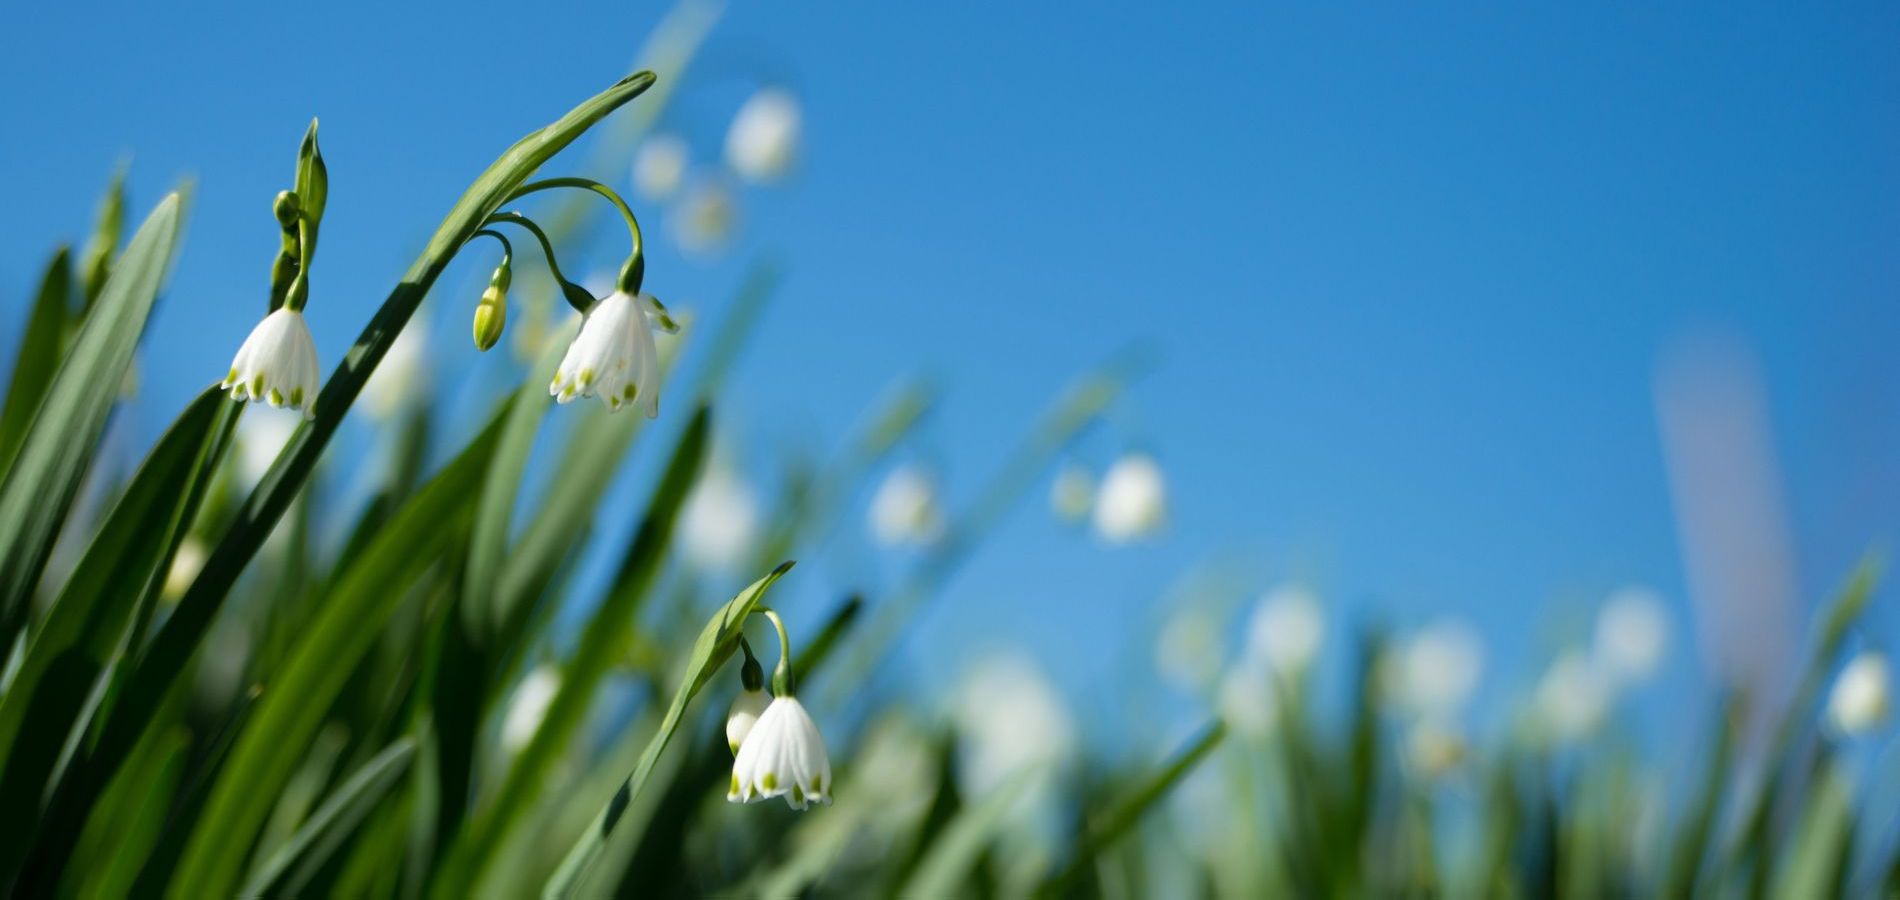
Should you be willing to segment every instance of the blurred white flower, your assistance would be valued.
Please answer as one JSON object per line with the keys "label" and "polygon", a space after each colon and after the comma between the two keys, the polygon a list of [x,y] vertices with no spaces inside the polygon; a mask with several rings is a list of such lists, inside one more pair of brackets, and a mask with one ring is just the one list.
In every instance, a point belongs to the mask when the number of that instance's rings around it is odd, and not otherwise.
{"label": "blurred white flower", "polygon": [[196,538],[186,537],[179,544],[168,569],[160,593],[162,599],[170,601],[182,597],[199,573],[208,555],[204,544]]}
{"label": "blurred white flower", "polygon": [[744,103],[733,119],[726,137],[726,158],[732,168],[744,178],[757,182],[775,181],[788,173],[796,161],[801,133],[801,109],[795,96],[785,88],[773,86],[760,89]]}
{"label": "blurred white flower", "polygon": [[871,533],[878,542],[887,546],[930,544],[941,536],[944,526],[935,480],[924,470],[915,466],[900,466],[890,472],[874,494],[869,509],[869,524]]}
{"label": "blurred white flower", "polygon": [[285,306],[269,314],[256,326],[240,347],[220,387],[229,391],[234,401],[263,400],[273,407],[301,409],[305,418],[312,418],[319,385],[318,362],[313,340],[302,314]]}
{"label": "blurred white flower", "polygon": [[569,347],[550,385],[550,394],[561,404],[597,394],[610,411],[617,411],[625,404],[639,401],[647,418],[657,417],[660,388],[659,359],[652,330],[656,327],[669,331],[678,329],[664,309],[651,295],[617,291],[598,301],[584,317],[580,332]]}
{"label": "blurred white flower", "polygon": [[427,327],[419,320],[412,320],[399,333],[363,388],[362,401],[365,409],[374,418],[387,421],[429,390],[425,365],[427,349]]}
{"label": "blurred white flower", "polygon": [[1467,755],[1467,744],[1460,733],[1437,718],[1428,716],[1413,723],[1407,731],[1404,744],[1404,762],[1408,771],[1425,780],[1436,780],[1450,774],[1460,766]]}
{"label": "blurred white flower", "polygon": [[830,804],[831,771],[824,743],[815,723],[795,696],[782,696],[773,699],[749,730],[736,755],[727,799],[732,802],[751,803],[784,795],[792,809],[804,810],[811,802]]}
{"label": "blurred white flower", "polygon": [[703,175],[693,179],[678,198],[668,220],[672,227],[675,239],[683,251],[699,255],[711,254],[723,249],[737,230],[739,218],[738,200],[724,180],[715,176]]}
{"label": "blurred white flower", "polygon": [[1087,519],[1094,501],[1095,486],[1093,477],[1088,470],[1079,465],[1071,463],[1065,465],[1057,472],[1051,485],[1050,502],[1052,510],[1059,520],[1073,525]]}
{"label": "blurred white flower", "polygon": [[1162,627],[1156,646],[1156,666],[1168,682],[1185,691],[1199,691],[1210,685],[1220,672],[1221,644],[1221,626],[1216,616],[1203,606],[1188,606],[1177,611]]}
{"label": "blurred white flower", "polygon": [[1270,671],[1289,675],[1305,671],[1317,655],[1325,636],[1325,616],[1318,599],[1309,589],[1295,585],[1287,585],[1275,589],[1264,596],[1254,610],[1248,627],[1247,652],[1262,662]]}
{"label": "blurred white flower", "polygon": [[1269,735],[1277,724],[1280,704],[1273,675],[1258,665],[1244,662],[1229,668],[1221,680],[1216,701],[1222,719],[1239,734],[1258,739]]}
{"label": "blurred white flower", "polygon": [[1863,734],[1885,722],[1890,713],[1890,673],[1888,661],[1883,654],[1869,651],[1858,654],[1839,673],[1829,696],[1827,710],[1827,720],[1830,727],[1840,734],[1850,736]]}
{"label": "blurred white flower", "polygon": [[745,564],[747,555],[756,541],[759,528],[759,506],[752,489],[739,474],[726,465],[714,464],[699,480],[687,498],[680,513],[680,530],[685,555],[690,562],[701,569],[713,571],[729,571]]}
{"label": "blurred white flower", "polygon": [[1642,681],[1654,674],[1666,650],[1670,634],[1670,621],[1661,599],[1656,593],[1646,588],[1630,587],[1617,591],[1606,600],[1597,620],[1594,653],[1608,674],[1625,683]]}
{"label": "blurred white flower", "polygon": [[1104,476],[1095,502],[1094,523],[1099,535],[1113,543],[1124,543],[1148,537],[1159,531],[1166,519],[1166,488],[1161,470],[1153,458],[1144,454],[1135,453],[1124,456],[1110,467]]}
{"label": "blurred white flower", "polygon": [[560,676],[551,665],[542,664],[530,671],[516,688],[503,721],[499,741],[504,751],[515,752],[526,746],[538,730],[561,683]]}
{"label": "blurred white flower", "polygon": [[1435,623],[1416,633],[1405,645],[1394,668],[1385,673],[1397,683],[1387,685],[1403,707],[1415,714],[1451,717],[1460,710],[1476,687],[1483,670],[1484,650],[1481,639],[1471,627],[1463,623],[1448,620]]}
{"label": "blurred white flower", "polygon": [[1593,734],[1602,724],[1613,699],[1613,690],[1603,672],[1582,652],[1569,651],[1560,655],[1546,672],[1536,687],[1534,705],[1538,721],[1546,730],[1547,735],[1559,741],[1575,741]]}
{"label": "blurred white flower", "polygon": [[634,158],[632,173],[634,187],[640,195],[650,201],[659,202],[671,198],[680,188],[690,161],[689,148],[682,138],[671,133],[653,135],[642,143]]}
{"label": "blurred white flower", "polygon": [[959,770],[971,796],[984,795],[1018,772],[1034,767],[1052,769],[1066,764],[1075,754],[1077,737],[1070,711],[1059,693],[1032,661],[1014,654],[986,658],[967,673],[957,691],[954,712],[960,736]]}
{"label": "blurred white flower", "polygon": [[266,473],[296,429],[296,419],[281,415],[246,415],[240,419],[237,437],[237,467],[240,480],[247,485],[255,484]]}
{"label": "blurred white flower", "polygon": [[928,792],[916,790],[919,784],[934,783],[934,755],[930,742],[915,725],[896,715],[888,715],[881,718],[868,729],[860,750],[853,758],[851,789],[880,799],[871,814],[890,822],[910,821],[924,812],[931,800]]}
{"label": "blurred white flower", "polygon": [[767,707],[769,699],[764,690],[742,690],[732,704],[725,725],[725,730],[730,750],[736,756],[744,740],[754,727]]}

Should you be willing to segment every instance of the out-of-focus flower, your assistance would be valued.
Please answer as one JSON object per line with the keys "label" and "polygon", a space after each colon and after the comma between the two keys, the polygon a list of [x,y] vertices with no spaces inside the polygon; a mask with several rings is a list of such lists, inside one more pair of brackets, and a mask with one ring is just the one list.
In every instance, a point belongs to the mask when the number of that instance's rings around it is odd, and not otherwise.
{"label": "out-of-focus flower", "polygon": [[1210,685],[1220,672],[1221,644],[1221,626],[1216,616],[1208,609],[1198,606],[1189,606],[1178,611],[1163,625],[1156,646],[1156,665],[1165,679],[1182,690],[1199,691]]}
{"label": "out-of-focus flower", "polygon": [[656,202],[667,200],[677,193],[684,179],[690,160],[689,150],[685,141],[676,134],[656,134],[645,140],[635,155],[632,171],[633,183],[637,192],[646,199]]}
{"label": "out-of-focus flower", "polygon": [[263,400],[273,407],[301,409],[306,419],[312,417],[319,384],[318,362],[313,340],[301,312],[285,306],[267,315],[252,331],[240,347],[221,386],[237,401]]}
{"label": "out-of-focus flower", "polygon": [[1537,719],[1551,737],[1560,741],[1575,741],[1593,734],[1601,726],[1613,698],[1613,689],[1601,670],[1583,653],[1572,651],[1560,655],[1536,686],[1534,702]]}
{"label": "out-of-focus flower", "polygon": [[1882,653],[1861,652],[1841,670],[1830,693],[1827,709],[1827,720],[1831,728],[1840,734],[1850,736],[1864,734],[1886,721],[1890,713],[1890,673],[1888,661]]}
{"label": "out-of-focus flower", "polygon": [[1258,658],[1272,672],[1290,675],[1305,671],[1317,655],[1325,635],[1325,618],[1317,597],[1308,589],[1295,585],[1287,585],[1275,589],[1263,597],[1252,615],[1248,629],[1248,653]]}
{"label": "out-of-focus flower", "polygon": [[741,690],[732,705],[724,727],[730,750],[736,756],[744,740],[752,730],[767,707],[769,699],[763,690]]}
{"label": "out-of-focus flower", "polygon": [[552,666],[543,664],[530,671],[516,688],[503,722],[500,737],[501,747],[508,752],[515,752],[526,746],[538,730],[560,686],[561,678]]}
{"label": "out-of-focus flower", "polygon": [[1241,664],[1230,667],[1221,681],[1216,702],[1222,719],[1239,734],[1258,739],[1269,735],[1277,724],[1280,704],[1273,675],[1258,665],[1243,660]]}
{"label": "out-of-focus flower", "polygon": [[427,328],[419,321],[411,321],[397,336],[365,385],[362,397],[364,407],[370,415],[380,420],[388,420],[429,390],[424,366],[427,349]]}
{"label": "out-of-focus flower", "polygon": [[1097,532],[1105,539],[1114,543],[1125,543],[1151,536],[1160,530],[1166,519],[1166,488],[1161,469],[1153,458],[1144,454],[1134,453],[1122,457],[1107,470],[1095,499],[1094,522]]}
{"label": "out-of-focus flower", "polygon": [[236,458],[239,478],[247,485],[255,484],[270,468],[295,430],[295,419],[279,415],[248,415],[241,418],[238,429]]}
{"label": "out-of-focus flower", "polygon": [[1051,509],[1060,521],[1072,524],[1080,523],[1087,519],[1094,501],[1095,484],[1092,475],[1080,465],[1071,463],[1065,465],[1057,472],[1051,485],[1050,498]]}
{"label": "out-of-focus flower", "polygon": [[160,593],[162,599],[169,601],[180,599],[196,578],[207,558],[207,550],[201,541],[187,536],[179,544],[165,578]]}
{"label": "out-of-focus flower", "polygon": [[1667,647],[1670,631],[1669,618],[1658,595],[1646,588],[1632,587],[1617,591],[1606,600],[1597,620],[1594,653],[1608,674],[1625,683],[1641,681],[1653,675]]}
{"label": "out-of-focus flower", "polygon": [[748,803],[784,795],[792,809],[804,810],[811,802],[830,804],[831,771],[824,743],[815,723],[796,698],[788,695],[774,698],[748,731],[736,754],[728,796],[728,801]]}
{"label": "out-of-focus flower", "polygon": [[739,219],[739,206],[736,198],[724,179],[703,175],[693,179],[680,195],[669,218],[675,238],[683,251],[696,254],[712,254],[722,249],[737,231]]}
{"label": "out-of-focus flower", "polygon": [[877,541],[887,546],[930,544],[941,536],[944,526],[935,481],[927,472],[917,466],[901,466],[891,471],[874,494],[869,509],[870,532]]}
{"label": "out-of-focus flower", "polygon": [[563,405],[578,397],[598,396],[611,412],[638,400],[649,419],[657,416],[660,389],[658,353],[652,331],[656,327],[669,331],[677,330],[664,308],[651,295],[617,291],[597,302],[584,318],[580,332],[567,351],[550,386],[550,395]]}
{"label": "out-of-focus flower", "polygon": [[783,87],[772,86],[759,90],[744,103],[732,121],[726,137],[726,157],[729,164],[740,176],[755,182],[775,181],[788,173],[796,161],[801,131],[801,109],[795,96]]}
{"label": "out-of-focus flower", "polygon": [[853,757],[851,790],[880,798],[870,814],[889,822],[909,822],[924,812],[930,801],[929,793],[915,789],[918,785],[931,782],[934,777],[933,751],[929,741],[915,725],[898,716],[890,715],[881,718],[868,729],[861,750]]}
{"label": "out-of-focus flower", "polygon": [[1461,734],[1435,717],[1425,717],[1413,723],[1407,731],[1404,746],[1404,761],[1408,770],[1418,777],[1428,780],[1437,780],[1453,772],[1464,761],[1467,751],[1466,742]]}
{"label": "out-of-focus flower", "polygon": [[1477,685],[1483,669],[1484,651],[1481,639],[1468,625],[1454,621],[1441,621],[1428,626],[1413,636],[1406,644],[1385,674],[1389,680],[1386,686],[1404,708],[1417,715],[1453,716],[1462,708]]}
{"label": "out-of-focus flower", "polygon": [[759,525],[759,507],[752,488],[730,466],[714,464],[697,483],[687,498],[680,513],[680,529],[684,552],[688,560],[703,570],[728,571],[743,565],[757,537]]}
{"label": "out-of-focus flower", "polygon": [[999,786],[1013,774],[1034,767],[1053,769],[1066,763],[1075,755],[1076,729],[1066,703],[1034,663],[1018,655],[1001,655],[984,660],[971,669],[959,687],[955,702],[955,716],[961,738],[960,775],[973,796],[980,796]]}

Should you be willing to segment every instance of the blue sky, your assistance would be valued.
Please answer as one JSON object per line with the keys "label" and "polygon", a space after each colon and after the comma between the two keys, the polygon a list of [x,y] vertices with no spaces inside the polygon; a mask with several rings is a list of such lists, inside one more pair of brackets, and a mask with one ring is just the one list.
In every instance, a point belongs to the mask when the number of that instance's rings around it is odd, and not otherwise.
{"label": "blue sky", "polygon": [[[1172,476],[1173,528],[1154,545],[1115,551],[1055,526],[1034,496],[942,597],[914,663],[954,668],[972,648],[1016,642],[1045,655],[1076,691],[1141,680],[1154,598],[1193,563],[1224,552],[1256,559],[1262,583],[1304,576],[1346,612],[1415,623],[1442,611],[1474,619],[1494,644],[1494,674],[1523,675],[1550,646],[1551,627],[1626,581],[1657,585],[1687,617],[1686,586],[1651,398],[1657,360],[1681,339],[1716,331],[1749,346],[1764,373],[1804,591],[1817,596],[1900,523],[1900,303],[1900,8],[1871,4],[1787,7],[1196,4],[857,4],[734,4],[708,43],[700,72],[669,119],[708,157],[754,74],[788,77],[804,101],[808,142],[799,176],[785,189],[747,192],[743,242],[725,259],[696,262],[660,246],[648,282],[664,298],[715,312],[753,254],[780,259],[788,275],[720,415],[738,441],[824,450],[896,376],[928,372],[947,389],[914,454],[942,465],[954,499],[990,470],[1064,381],[1133,341],[1157,347],[1163,364],[1081,451],[1097,465],[1127,445],[1153,450]],[[107,174],[128,159],[139,214],[180,177],[197,179],[187,247],[146,345],[138,432],[148,441],[190,393],[217,376],[259,311],[276,237],[267,214],[307,119],[320,115],[333,186],[310,310],[327,369],[466,183],[506,144],[617,77],[663,7],[589,3],[523,18],[510,6],[345,3],[308,16],[283,5],[188,10],[39,6],[0,33],[0,160],[13,201],[0,227],[0,337],[13,347],[32,282],[56,239],[82,239]],[[488,262],[458,264],[424,309],[457,351]],[[848,560],[806,575],[817,592],[886,573]],[[613,265],[613,248],[595,248],[575,269]],[[1882,606],[1878,634],[1891,646],[1897,615]],[[1694,684],[1692,663],[1678,660],[1673,683]]]}

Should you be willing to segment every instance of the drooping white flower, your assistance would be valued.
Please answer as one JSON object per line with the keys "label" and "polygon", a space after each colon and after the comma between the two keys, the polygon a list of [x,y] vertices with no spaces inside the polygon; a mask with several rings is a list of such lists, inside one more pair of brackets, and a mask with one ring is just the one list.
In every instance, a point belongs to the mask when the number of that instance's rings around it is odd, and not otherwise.
{"label": "drooping white flower", "polygon": [[1058,519],[1066,523],[1075,524],[1086,520],[1094,502],[1095,484],[1092,475],[1080,465],[1071,463],[1063,466],[1056,474],[1051,484],[1050,497],[1051,508]]}
{"label": "drooping white flower", "polygon": [[1278,723],[1280,697],[1272,675],[1256,662],[1243,659],[1240,664],[1231,667],[1222,678],[1215,703],[1223,720],[1238,733],[1256,739],[1263,738],[1270,734]]}
{"label": "drooping white flower", "polygon": [[794,696],[781,696],[773,699],[749,730],[737,751],[727,800],[734,802],[753,802],[784,795],[792,808],[802,810],[812,802],[830,804],[831,771],[825,746],[817,727],[800,702]]}
{"label": "drooping white flower", "polygon": [[363,388],[362,400],[365,409],[371,416],[380,420],[389,420],[428,390],[425,362],[427,347],[427,327],[422,321],[411,321],[397,336]]}
{"label": "drooping white flower", "polygon": [[763,690],[742,690],[735,699],[729,712],[725,726],[725,732],[728,739],[729,748],[736,756],[742,744],[768,706],[769,698]]}
{"label": "drooping white flower", "polygon": [[1460,710],[1478,684],[1483,669],[1484,651],[1482,641],[1471,626],[1447,619],[1428,626],[1413,636],[1404,646],[1392,667],[1385,673],[1392,681],[1387,685],[1402,706],[1414,714],[1452,717]]}
{"label": "drooping white flower", "polygon": [[1464,760],[1467,748],[1463,736],[1456,730],[1435,717],[1425,717],[1413,723],[1407,731],[1404,747],[1404,761],[1407,769],[1417,776],[1427,780],[1436,780],[1453,772]]}
{"label": "drooping white flower", "polygon": [[682,250],[694,254],[707,255],[723,249],[738,229],[740,212],[738,202],[726,180],[715,175],[702,175],[693,179],[680,194],[668,219],[675,238]]}
{"label": "drooping white flower", "polygon": [[760,518],[759,505],[753,490],[740,475],[726,465],[716,463],[697,483],[687,498],[680,513],[680,528],[684,553],[691,563],[703,570],[727,571],[743,565],[757,538]]}
{"label": "drooping white flower", "polygon": [[985,794],[1019,772],[1035,767],[1049,771],[1066,764],[1075,754],[1077,738],[1074,720],[1062,696],[1031,659],[1014,653],[985,658],[966,673],[956,692],[954,713],[959,733],[959,776],[973,797]]}
{"label": "drooping white flower", "polygon": [[541,665],[530,671],[517,686],[504,719],[500,735],[501,746],[512,753],[527,745],[539,729],[551,703],[559,689],[561,682],[558,672],[550,665]]}
{"label": "drooping white flower", "polygon": [[678,136],[670,133],[651,136],[643,142],[634,159],[632,172],[634,188],[646,199],[657,202],[669,199],[680,189],[689,163],[689,150],[685,141]]}
{"label": "drooping white flower", "polygon": [[1594,652],[1608,674],[1624,682],[1642,681],[1652,675],[1660,663],[1669,639],[1670,623],[1660,597],[1647,588],[1632,587],[1618,590],[1606,600],[1597,620]]}
{"label": "drooping white flower", "polygon": [[1252,615],[1248,630],[1248,652],[1260,660],[1272,672],[1290,674],[1305,671],[1317,655],[1325,635],[1325,618],[1318,599],[1309,589],[1295,585],[1287,585],[1275,589],[1264,596]]}
{"label": "drooping white flower", "polygon": [[175,600],[181,597],[195,580],[208,556],[204,543],[195,538],[186,537],[179,544],[169,567],[160,592],[161,599]]}
{"label": "drooping white flower", "polygon": [[1890,673],[1888,661],[1882,653],[1868,651],[1860,653],[1841,670],[1830,693],[1827,710],[1827,719],[1831,728],[1842,735],[1852,736],[1866,733],[1885,721],[1890,713]]}
{"label": "drooping white flower", "polygon": [[256,414],[242,417],[238,426],[236,463],[238,476],[246,486],[251,485],[260,480],[274,462],[296,429],[295,419],[287,416]]}
{"label": "drooping white flower", "polygon": [[319,384],[318,362],[313,340],[302,314],[285,306],[267,315],[252,331],[241,346],[220,386],[229,391],[234,401],[261,400],[274,407],[300,409],[306,418],[312,417]]}
{"label": "drooping white flower", "polygon": [[1537,685],[1534,700],[1537,719],[1550,737],[1560,741],[1575,741],[1593,734],[1604,720],[1613,699],[1613,688],[1604,674],[1590,659],[1580,652],[1570,651],[1559,656]]}
{"label": "drooping white flower", "polygon": [[1106,471],[1095,499],[1094,522],[1097,532],[1111,543],[1125,543],[1151,536],[1160,530],[1166,520],[1166,488],[1161,469],[1153,458],[1145,454],[1136,453],[1123,456]]}
{"label": "drooping white flower", "polygon": [[550,395],[563,405],[578,397],[598,396],[610,411],[618,411],[624,405],[639,401],[647,418],[657,417],[660,388],[660,362],[653,335],[654,327],[670,332],[678,329],[664,309],[651,295],[617,291],[598,301],[584,317],[580,331],[566,353],[550,386]]}
{"label": "drooping white flower", "polygon": [[935,480],[929,473],[919,467],[906,465],[892,470],[878,488],[871,501],[868,518],[871,533],[878,542],[888,546],[929,544],[941,536],[944,527]]}
{"label": "drooping white flower", "polygon": [[796,97],[786,88],[773,86],[760,89],[744,103],[733,119],[726,136],[726,158],[732,168],[744,178],[757,182],[774,181],[784,176],[796,161],[801,129],[801,109]]}

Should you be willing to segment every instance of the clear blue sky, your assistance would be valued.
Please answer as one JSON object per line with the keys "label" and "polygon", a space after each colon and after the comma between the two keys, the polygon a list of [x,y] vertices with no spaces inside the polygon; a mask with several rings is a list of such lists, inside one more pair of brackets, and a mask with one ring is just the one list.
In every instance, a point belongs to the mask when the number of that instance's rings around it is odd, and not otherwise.
{"label": "clear blue sky", "polygon": [[[1153,449],[1173,477],[1174,525],[1158,544],[1113,553],[1054,525],[1035,496],[944,597],[923,662],[945,663],[1008,632],[1062,666],[1072,688],[1146,657],[1150,602],[1183,568],[1218,551],[1255,553],[1266,576],[1307,575],[1343,607],[1414,622],[1439,609],[1474,618],[1494,644],[1494,672],[1528,672],[1552,618],[1625,581],[1653,583],[1689,614],[1650,389],[1658,355],[1682,336],[1715,327],[1744,339],[1764,367],[1805,590],[1820,594],[1900,521],[1900,8],[1879,4],[1682,6],[1149,4],[735,4],[715,33],[675,121],[709,155],[741,93],[731,73],[786,72],[805,101],[806,163],[789,189],[747,194],[746,242],[722,263],[688,263],[662,247],[648,283],[670,301],[722,302],[750,253],[770,252],[789,276],[737,380],[725,419],[742,438],[822,450],[897,374],[934,372],[949,393],[921,446],[959,492],[988,471],[1062,382],[1133,339],[1153,342],[1164,362],[1085,452],[1098,462],[1127,442]],[[260,308],[275,236],[267,213],[306,120],[320,115],[333,185],[311,312],[327,370],[460,190],[505,144],[617,77],[660,12],[657,4],[592,4],[522,18],[519,5],[267,4],[212,11],[50,4],[12,17],[0,37],[0,164],[11,196],[0,230],[0,338],[13,347],[30,287],[53,241],[83,238],[97,193],[117,161],[129,158],[138,215],[179,177],[198,179],[185,252],[146,345],[140,435],[148,441],[191,392],[218,375]],[[426,308],[440,339],[461,342],[487,263],[456,268]],[[845,562],[807,577],[840,582],[859,573]]]}

